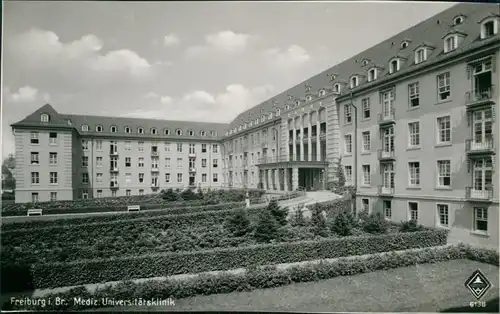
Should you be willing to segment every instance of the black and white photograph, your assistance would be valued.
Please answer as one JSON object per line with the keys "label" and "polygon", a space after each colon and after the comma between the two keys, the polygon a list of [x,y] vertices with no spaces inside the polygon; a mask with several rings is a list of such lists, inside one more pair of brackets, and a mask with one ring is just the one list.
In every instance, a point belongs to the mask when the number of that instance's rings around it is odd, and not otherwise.
{"label": "black and white photograph", "polygon": [[340,313],[444,312],[499,313],[500,75],[500,4],[494,2],[354,1],[39,1],[3,0],[1,22],[1,118],[2,186],[0,244],[1,312],[144,312],[250,312]]}

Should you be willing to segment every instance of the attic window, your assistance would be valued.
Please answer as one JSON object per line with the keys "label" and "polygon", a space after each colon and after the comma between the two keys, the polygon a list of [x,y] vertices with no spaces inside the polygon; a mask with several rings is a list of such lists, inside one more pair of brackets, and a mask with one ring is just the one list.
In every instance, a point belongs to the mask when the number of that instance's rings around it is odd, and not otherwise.
{"label": "attic window", "polygon": [[238,128],[238,131],[241,131],[243,127],[241,124]]}
{"label": "attic window", "polygon": [[296,106],[299,106],[300,104],[300,100],[297,100],[295,103]]}
{"label": "attic window", "polygon": [[265,121],[265,117],[263,114],[261,117],[261,122],[264,122]]}
{"label": "attic window", "polygon": [[402,48],[400,49],[404,49],[408,47],[409,43],[406,41],[404,41],[402,42],[400,47]]}
{"label": "attic window", "polygon": [[137,132],[139,133],[137,134],[144,134],[144,129],[145,128],[139,127]]}
{"label": "attic window", "polygon": [[41,122],[49,122],[49,115],[44,113],[45,114],[41,114]]}
{"label": "attic window", "polygon": [[111,126],[110,129],[111,134],[112,133],[116,133],[117,131],[117,127],[115,126]]}
{"label": "attic window", "polygon": [[358,86],[358,78],[359,77],[355,76],[351,78],[351,88],[354,88]]}
{"label": "attic window", "polygon": [[81,126],[81,128],[83,132],[88,132],[89,128],[89,126],[85,124]]}
{"label": "attic window", "polygon": [[397,58],[396,60],[392,60],[390,63],[390,73],[394,73],[398,71],[399,71],[399,61]]}
{"label": "attic window", "polygon": [[481,39],[489,38],[490,37],[494,35],[498,32],[498,20],[489,18],[491,19],[486,19],[481,25]]}
{"label": "attic window", "polygon": [[340,86],[338,83],[334,85],[334,92],[335,92],[339,93],[340,91]]}
{"label": "attic window", "polygon": [[447,53],[452,51],[456,49],[457,47],[457,37],[456,35],[452,35],[452,36],[447,37],[444,42],[444,52]]}
{"label": "attic window", "polygon": [[206,136],[206,133],[203,129],[200,133],[201,136]]}
{"label": "attic window", "polygon": [[256,126],[259,122],[259,119],[257,118],[255,121]]}
{"label": "attic window", "polygon": [[189,136],[194,136],[195,132],[193,130],[189,130],[188,133]]}
{"label": "attic window", "polygon": [[164,135],[168,135],[166,136],[170,135],[170,130],[168,129],[164,129]]}
{"label": "attic window", "polygon": [[157,135],[157,129],[155,128],[151,128],[151,134],[153,135]]}
{"label": "attic window", "polygon": [[250,128],[253,124],[253,121],[249,121],[249,126]]}
{"label": "attic window", "polygon": [[280,116],[281,112],[281,110],[279,107],[276,111],[276,116]]}
{"label": "attic window", "polygon": [[176,131],[176,135],[181,136],[182,134],[182,130],[181,129],[177,129]]}
{"label": "attic window", "polygon": [[312,100],[312,96],[311,95],[307,95],[309,96],[306,96],[306,101],[311,101]]}
{"label": "attic window", "polygon": [[419,48],[419,49],[415,51],[415,64],[418,64],[426,60],[427,58],[427,53],[426,48]]}
{"label": "attic window", "polygon": [[130,134],[131,132],[131,128],[127,126],[125,128],[125,133]]}
{"label": "attic window", "polygon": [[269,112],[268,117],[268,119],[272,119],[272,112]]}
{"label": "attic window", "polygon": [[362,66],[366,66],[369,62],[369,61],[365,59],[365,60],[362,61]]}
{"label": "attic window", "polygon": [[326,92],[323,88],[322,90],[319,91],[319,95],[320,97],[325,96]]}
{"label": "attic window", "polygon": [[454,21],[454,25],[458,25],[463,23],[464,19],[462,16],[459,16],[455,18]]}
{"label": "attic window", "polygon": [[377,76],[376,78],[377,72],[375,68],[368,70],[368,82],[370,82],[376,80]]}
{"label": "attic window", "polygon": [[211,131],[211,136],[215,137],[216,135],[217,137],[217,132],[215,131]]}
{"label": "attic window", "polygon": [[97,125],[96,128],[96,132],[102,132],[103,128],[101,125]]}
{"label": "attic window", "polygon": [[289,110],[290,108],[291,107],[287,104],[286,106],[285,104],[285,110]]}

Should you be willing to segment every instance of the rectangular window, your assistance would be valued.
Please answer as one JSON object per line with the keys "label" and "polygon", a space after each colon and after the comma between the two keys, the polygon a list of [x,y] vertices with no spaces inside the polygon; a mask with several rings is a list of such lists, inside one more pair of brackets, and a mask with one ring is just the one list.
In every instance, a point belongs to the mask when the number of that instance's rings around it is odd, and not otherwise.
{"label": "rectangular window", "polygon": [[409,167],[409,186],[412,187],[416,187],[420,186],[420,162],[410,162],[408,163]]}
{"label": "rectangular window", "polygon": [[213,182],[216,183],[218,182],[218,175],[219,174],[215,173],[213,175]]}
{"label": "rectangular window", "polygon": [[39,144],[39,133],[34,131],[33,131],[31,132],[30,133],[30,143],[33,144]]}
{"label": "rectangular window", "polygon": [[83,156],[82,159],[82,167],[87,167],[89,166],[88,161],[89,161],[89,157],[87,156]]}
{"label": "rectangular window", "polygon": [[362,210],[368,212],[369,214],[370,210],[369,203],[369,199],[365,198],[363,198],[362,201]]}
{"label": "rectangular window", "polygon": [[345,154],[352,154],[352,135],[346,135],[344,136],[345,142]]}
{"label": "rectangular window", "polygon": [[213,159],[213,168],[217,168],[218,166],[218,159]]}
{"label": "rectangular window", "polygon": [[438,131],[437,138],[437,143],[440,144],[447,144],[451,143],[451,117],[449,116],[445,116],[441,117],[437,117],[437,130]]}
{"label": "rectangular window", "polygon": [[102,184],[103,182],[103,173],[96,173],[96,183]]}
{"label": "rectangular window", "polygon": [[183,147],[182,143],[177,143],[177,152],[182,152],[182,145]]}
{"label": "rectangular window", "polygon": [[125,167],[129,168],[130,166],[131,168],[131,157],[125,157]]}
{"label": "rectangular window", "polygon": [[164,151],[166,152],[170,152],[170,143],[168,142],[164,142]]}
{"label": "rectangular window", "polygon": [[474,207],[474,231],[488,232],[488,209],[483,207]]}
{"label": "rectangular window", "polygon": [[437,204],[437,209],[439,218],[439,222],[440,226],[447,227],[449,226],[449,206],[446,204]]}
{"label": "rectangular window", "polygon": [[131,196],[131,191],[132,190],[128,189],[126,191],[126,196]]}
{"label": "rectangular window", "polygon": [[450,73],[449,72],[445,73],[444,73],[437,76],[438,99],[438,100],[443,101],[449,99],[451,95],[450,82]]}
{"label": "rectangular window", "polygon": [[203,168],[207,167],[207,159],[202,159],[201,162],[202,169]]}
{"label": "rectangular window", "polygon": [[82,173],[82,184],[89,184],[89,174],[87,173]]}
{"label": "rectangular window", "polygon": [[39,172],[31,172],[31,184],[39,184]]}
{"label": "rectangular window", "polygon": [[438,187],[450,187],[451,185],[451,161],[449,160],[439,160],[437,161],[438,173]]}
{"label": "rectangular window", "polygon": [[139,157],[138,160],[138,166],[139,168],[143,168],[144,166],[144,157]]}
{"label": "rectangular window", "polygon": [[138,175],[138,179],[139,183],[143,183],[144,181],[144,173],[139,173]]}
{"label": "rectangular window", "polygon": [[387,219],[391,219],[392,217],[392,206],[391,201],[387,200],[385,200],[383,201],[383,205],[384,217]]}
{"label": "rectangular window", "polygon": [[50,201],[57,201],[57,192],[50,192]]}
{"label": "rectangular window", "polygon": [[32,193],[31,192],[32,203],[37,203],[39,200],[39,194],[36,192]]}
{"label": "rectangular window", "polygon": [[202,153],[206,153],[207,151],[207,145],[206,144],[202,144],[201,147],[201,151]]}
{"label": "rectangular window", "polygon": [[50,179],[49,183],[52,184],[57,184],[58,182],[58,173],[56,172],[50,172],[50,174],[49,179]]}
{"label": "rectangular window", "polygon": [[213,151],[213,153],[218,153],[218,144],[214,144],[212,145]]}
{"label": "rectangular window", "polygon": [[370,152],[371,148],[371,144],[370,131],[364,131],[366,132],[362,132],[363,150],[363,152]]}
{"label": "rectangular window", "polygon": [[182,173],[178,173],[177,176],[177,181],[178,183],[182,183],[183,177]]}
{"label": "rectangular window", "polygon": [[370,104],[370,100],[369,98],[366,98],[362,99],[362,107],[363,117],[364,119],[368,119],[371,117]]}
{"label": "rectangular window", "polygon": [[103,149],[103,144],[102,140],[96,140],[96,151],[102,151]]}
{"label": "rectangular window", "polygon": [[412,220],[416,222],[418,222],[418,203],[414,202],[409,202],[408,204],[409,208],[410,220]]}
{"label": "rectangular window", "polygon": [[144,152],[144,143],[145,142],[141,141],[139,142],[138,143],[138,151],[140,152]]}
{"label": "rectangular window", "polygon": [[125,180],[127,184],[130,184],[132,180],[132,176],[131,173],[125,173]]}
{"label": "rectangular window", "polygon": [[203,183],[207,182],[207,174],[203,173],[205,174],[202,174],[202,181]]}
{"label": "rectangular window", "polygon": [[345,179],[346,185],[351,185],[352,181],[352,166],[345,166]]}
{"label": "rectangular window", "polygon": [[88,140],[82,140],[82,150],[87,151],[89,149]]}
{"label": "rectangular window", "polygon": [[116,197],[117,195],[117,191],[115,190],[113,190],[111,191],[112,197]]}
{"label": "rectangular window", "polygon": [[346,104],[348,105],[344,105],[344,123],[347,124],[351,123],[352,121],[352,115],[351,108],[350,104]]}
{"label": "rectangular window", "polygon": [[189,154],[194,154],[195,152],[195,144],[189,144]]}
{"label": "rectangular window", "polygon": [[31,164],[39,164],[39,153],[37,152],[31,152]]}
{"label": "rectangular window", "polygon": [[364,165],[362,166],[363,174],[363,185],[368,186],[372,185],[371,184],[371,172],[370,165]]}
{"label": "rectangular window", "polygon": [[182,158],[177,158],[177,168],[182,168]]}
{"label": "rectangular window", "polygon": [[412,122],[408,123],[408,136],[409,134],[408,141],[408,147],[412,148],[421,146],[420,145],[420,134],[419,123],[418,121],[416,122]]}
{"label": "rectangular window", "polygon": [[55,152],[50,152],[49,155],[49,164],[53,165],[57,164],[57,153]]}
{"label": "rectangular window", "polygon": [[171,166],[171,158],[165,158],[165,168],[170,168]]}
{"label": "rectangular window", "polygon": [[96,167],[101,168],[99,167],[103,167],[103,157],[96,157]]}
{"label": "rectangular window", "polygon": [[55,132],[50,132],[49,135],[49,144],[52,145],[57,145],[57,133]]}
{"label": "rectangular window", "polygon": [[409,101],[409,107],[411,108],[415,108],[419,106],[419,84],[420,83],[416,82],[408,85]]}
{"label": "rectangular window", "polygon": [[170,179],[171,181],[170,177],[170,173],[165,173],[165,181],[166,183],[170,183]]}
{"label": "rectangular window", "polygon": [[131,141],[125,141],[125,151],[126,151],[130,152],[131,150]]}
{"label": "rectangular window", "polygon": [[97,198],[102,198],[103,196],[103,191],[101,190],[97,190]]}
{"label": "rectangular window", "polygon": [[144,195],[144,189],[139,189],[139,195],[142,196]]}
{"label": "rectangular window", "polygon": [[89,198],[89,194],[88,189],[82,189],[82,199],[87,199]]}

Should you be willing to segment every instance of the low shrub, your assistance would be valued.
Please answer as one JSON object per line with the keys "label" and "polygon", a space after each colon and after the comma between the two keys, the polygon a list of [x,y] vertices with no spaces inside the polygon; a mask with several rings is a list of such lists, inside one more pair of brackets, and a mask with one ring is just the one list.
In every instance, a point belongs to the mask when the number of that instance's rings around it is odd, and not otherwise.
{"label": "low shrub", "polygon": [[382,234],[387,233],[389,227],[389,223],[386,220],[382,215],[382,214],[378,212],[365,216],[363,213],[363,217],[361,225],[363,230],[369,233],[376,234]]}
{"label": "low shrub", "polygon": [[228,231],[234,236],[239,237],[245,235],[251,231],[251,222],[247,214],[246,209],[242,208],[238,208],[240,209],[235,210],[233,214],[227,219],[225,226]]}
{"label": "low shrub", "polygon": [[271,200],[268,205],[266,209],[266,210],[270,212],[270,213],[279,225],[283,226],[287,224],[288,209],[286,208],[281,208],[276,200]]}
{"label": "low shrub", "polygon": [[336,234],[340,236],[347,236],[352,235],[352,231],[356,224],[355,223],[355,218],[350,213],[346,212],[342,212],[333,217],[335,218],[331,220],[330,225],[330,230]]}
{"label": "low shrub", "polygon": [[[227,272],[211,275],[203,274],[184,280],[149,281],[138,283],[128,281],[122,282],[114,286],[105,286],[90,293],[85,287],[77,287],[65,292],[56,293],[44,296],[43,299],[54,299],[58,297],[69,301],[75,298],[92,298],[97,301],[104,297],[119,299],[141,299],[145,300],[170,298],[179,299],[199,295],[204,295],[245,291],[274,287],[300,282],[307,282],[334,278],[340,276],[351,275],[427,263],[433,263],[470,257],[470,256],[485,257],[487,261],[498,260],[498,252],[481,249],[472,249],[466,246],[456,245],[458,246],[437,247],[403,251],[386,254],[376,254],[366,257],[360,257],[315,263],[295,266],[287,269],[278,269],[274,266],[256,267],[249,267],[246,272],[237,274]],[[48,307],[15,307],[9,302],[5,302],[6,306],[1,310],[77,310],[90,309],[91,306],[77,306],[72,301],[58,306],[53,303]],[[97,303],[94,308],[103,307],[103,304]]]}
{"label": "low shrub", "polygon": [[321,205],[319,204],[315,204],[310,207],[311,215],[311,231],[316,235],[321,237],[325,237],[329,235],[329,230],[327,224],[326,219],[323,213],[323,209]]}
{"label": "low shrub", "polygon": [[421,225],[418,225],[416,221],[414,220],[411,220],[407,221],[401,222],[399,231],[402,232],[413,232],[420,231],[425,229],[425,227]]}
{"label": "low shrub", "polygon": [[297,208],[294,213],[291,220],[290,219],[290,224],[293,226],[305,226],[307,225],[307,221],[304,215],[303,209],[299,208]]}
{"label": "low shrub", "polygon": [[288,243],[270,244],[242,247],[190,252],[148,255],[126,258],[115,258],[78,261],[67,263],[34,264],[32,269],[33,279],[37,288],[49,288],[139,278],[143,278],[229,269],[258,265],[297,262],[301,261],[349,256],[408,249],[442,245],[446,244],[447,234],[446,230],[431,230],[412,233],[403,233],[372,236],[348,237],[333,239],[325,239],[318,241],[308,241]]}
{"label": "low shrub", "polygon": [[255,225],[254,236],[255,240],[259,243],[268,243],[272,241],[272,240],[276,240],[278,233],[279,224],[269,210],[265,209],[266,210],[262,210],[258,217],[258,219]]}

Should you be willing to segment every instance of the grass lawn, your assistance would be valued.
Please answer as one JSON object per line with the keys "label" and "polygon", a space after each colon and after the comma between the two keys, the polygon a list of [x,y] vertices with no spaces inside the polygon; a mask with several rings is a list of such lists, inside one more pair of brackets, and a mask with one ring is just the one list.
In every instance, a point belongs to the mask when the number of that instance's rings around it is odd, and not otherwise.
{"label": "grass lawn", "polygon": [[[468,313],[477,311],[469,307],[469,302],[475,300],[471,293],[465,288],[464,284],[468,277],[478,268],[482,270],[493,286],[484,297],[482,301],[489,301],[491,306],[496,298],[496,308],[488,312],[498,312],[498,302],[499,272],[498,267],[469,260],[455,260],[434,264],[426,264],[389,270],[336,278],[317,282],[299,283],[276,288],[256,290],[255,291],[192,297],[183,299],[175,300],[175,306],[151,307],[146,309],[153,311],[291,311],[306,312],[362,312],[366,311],[381,312],[437,312],[464,306]],[[102,309],[115,311],[146,310],[144,307],[118,307]]]}

